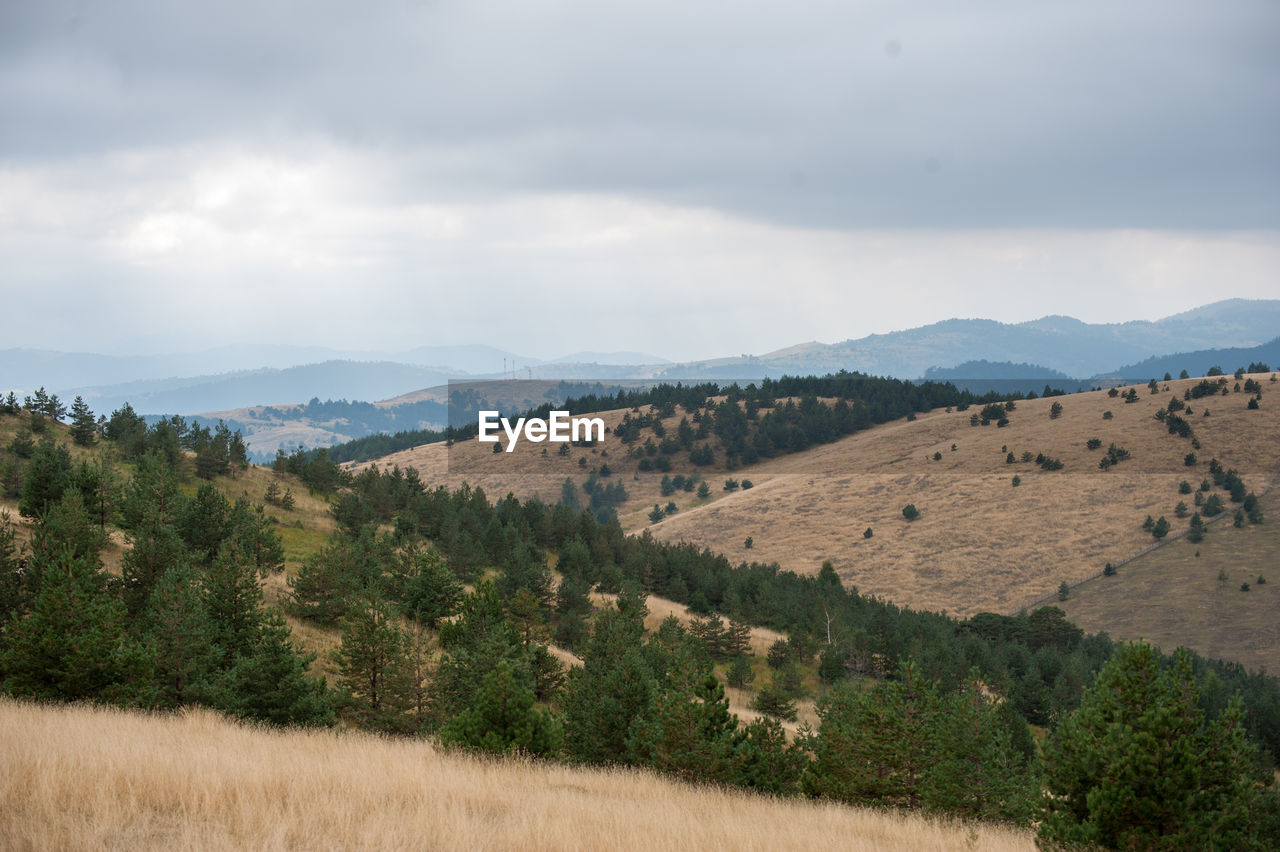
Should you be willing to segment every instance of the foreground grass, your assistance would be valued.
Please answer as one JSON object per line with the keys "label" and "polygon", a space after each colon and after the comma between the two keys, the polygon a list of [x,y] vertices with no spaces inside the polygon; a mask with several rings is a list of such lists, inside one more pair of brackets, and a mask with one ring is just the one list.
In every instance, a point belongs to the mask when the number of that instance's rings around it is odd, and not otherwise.
{"label": "foreground grass", "polygon": [[834,848],[857,850],[1033,849],[1030,833],[808,802],[788,801],[678,784],[644,772],[577,769],[518,760],[485,760],[444,752],[425,741],[389,740],[356,733],[276,731],[233,724],[206,710],[164,717],[82,706],[45,706],[0,699],[0,838],[7,849],[192,848],[206,849],[369,848],[523,849],[715,849]]}

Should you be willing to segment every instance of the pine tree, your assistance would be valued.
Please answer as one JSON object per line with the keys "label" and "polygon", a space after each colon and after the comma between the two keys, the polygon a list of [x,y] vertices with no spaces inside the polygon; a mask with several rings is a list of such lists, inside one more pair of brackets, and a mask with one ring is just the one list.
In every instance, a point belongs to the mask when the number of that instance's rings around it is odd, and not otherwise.
{"label": "pine tree", "polygon": [[748,656],[737,656],[732,662],[727,673],[727,679],[729,686],[741,689],[746,687],[754,681],[754,672]]}
{"label": "pine tree", "polygon": [[1023,737],[1030,738],[1024,721],[1011,712],[1002,717],[1000,706],[982,691],[977,671],[970,673],[969,683],[965,689],[940,698],[936,714],[930,720],[932,751],[921,781],[921,799],[925,808],[968,818],[1007,821],[1022,824],[1029,822],[1034,812],[1039,781],[1025,754],[1018,751],[1010,726],[1020,726]]}
{"label": "pine tree", "polygon": [[566,749],[573,759],[590,763],[636,763],[628,747],[628,738],[633,725],[652,714],[659,688],[651,667],[642,651],[643,617],[628,606],[626,610],[606,610],[597,616],[592,636],[583,655],[584,666],[571,672],[564,700],[566,720]]}
{"label": "pine tree", "polygon": [[21,697],[63,700],[94,699],[123,704],[145,702],[150,661],[145,649],[130,639],[125,630],[126,617],[123,604],[109,593],[106,575],[94,556],[76,555],[72,546],[64,546],[51,553],[34,553],[27,569],[38,572],[38,590],[30,611],[7,624],[0,654],[0,669],[7,692]]}
{"label": "pine tree", "polygon": [[28,465],[18,512],[24,517],[37,518],[60,500],[65,490],[70,486],[71,462],[70,455],[66,447],[44,438],[40,443]]}
{"label": "pine tree", "polygon": [[746,623],[730,618],[728,627],[724,634],[723,641],[724,653],[727,658],[736,658],[747,654],[750,650],[751,627]]}
{"label": "pine tree", "polygon": [[154,660],[155,706],[175,707],[205,700],[223,655],[214,643],[215,631],[207,612],[196,574],[185,561],[178,561],[166,569],[155,584],[141,620],[144,640]]}
{"label": "pine tree", "polygon": [[86,507],[97,522],[100,528],[105,531],[106,525],[115,520],[120,498],[120,485],[114,468],[107,462],[100,458],[92,462],[84,460],[71,473],[71,482],[82,496]]}
{"label": "pine tree", "polygon": [[402,717],[409,708],[409,635],[397,624],[397,614],[387,602],[377,597],[361,599],[345,616],[341,645],[332,653],[356,719],[362,727],[380,730],[395,730],[403,724]]}
{"label": "pine tree", "polygon": [[255,644],[264,632],[262,604],[263,594],[255,567],[239,549],[234,540],[228,540],[220,548],[212,563],[203,573],[204,603],[215,631],[214,640],[229,662],[256,652]]}
{"label": "pine tree", "polygon": [[1120,646],[1082,698],[1079,708],[1064,720],[1044,747],[1046,792],[1038,840],[1045,845],[1093,844],[1107,848],[1265,848],[1254,835],[1253,813],[1260,794],[1253,750],[1244,734],[1239,702],[1212,722],[1204,719],[1190,657],[1180,650],[1172,667],[1162,671],[1158,651],[1142,642]]}
{"label": "pine tree", "polygon": [[164,522],[161,512],[148,510],[128,536],[131,545],[122,562],[122,590],[124,603],[132,615],[139,615],[150,600],[154,587],[161,576],[171,568],[189,563],[190,556],[185,543],[172,525]]}
{"label": "pine tree", "polygon": [[432,547],[417,550],[411,557],[411,571],[405,583],[404,599],[407,613],[432,628],[437,628],[442,620],[451,616],[457,611],[463,595],[463,588],[449,569],[442,555]]}
{"label": "pine tree", "polygon": [[710,673],[692,692],[665,690],[658,697],[652,715],[633,726],[629,747],[643,763],[687,781],[724,783],[731,780],[735,770],[736,754],[745,739],[745,733],[739,730],[736,716],[731,714],[723,685]]}
{"label": "pine tree", "polygon": [[333,701],[324,679],[308,674],[308,666],[316,655],[299,653],[290,640],[290,630],[282,614],[274,608],[264,612],[258,620],[249,643],[250,652],[236,658],[232,666],[220,676],[211,691],[211,704],[242,718],[278,725],[327,726],[334,723]]}
{"label": "pine tree", "polygon": [[509,661],[502,660],[485,676],[472,707],[454,717],[440,730],[441,743],[494,753],[519,752],[548,758],[558,753],[563,741],[563,728],[549,713],[534,708],[534,692],[522,684]]}
{"label": "pine tree", "polygon": [[688,628],[689,633],[704,644],[707,652],[713,660],[720,660],[727,659],[726,647],[726,633],[724,625],[719,615],[712,614],[701,616],[693,616]]}
{"label": "pine tree", "polygon": [[95,443],[97,435],[97,426],[95,416],[81,396],[76,396],[71,409],[72,416],[70,433],[74,443],[80,446],[90,446]]}
{"label": "pine tree", "polygon": [[914,808],[922,806],[922,778],[933,760],[933,723],[937,715],[938,697],[935,688],[921,677],[913,662],[902,663],[899,680],[879,682],[870,690],[837,684],[818,704],[820,725],[813,744],[816,760],[804,779],[807,792],[849,803],[894,804]]}
{"label": "pine tree", "polygon": [[785,690],[775,683],[769,683],[761,687],[751,705],[752,709],[776,719],[785,720],[794,722],[797,718],[797,711],[794,701],[790,698]]}

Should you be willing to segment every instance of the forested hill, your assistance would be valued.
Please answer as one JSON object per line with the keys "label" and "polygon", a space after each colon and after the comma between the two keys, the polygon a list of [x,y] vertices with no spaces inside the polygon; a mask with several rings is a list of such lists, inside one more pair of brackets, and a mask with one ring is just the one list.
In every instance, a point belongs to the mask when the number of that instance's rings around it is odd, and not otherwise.
{"label": "forested hill", "polygon": [[[708,441],[714,435],[722,456],[732,463],[748,463],[834,441],[868,427],[939,407],[954,406],[962,410],[973,404],[1023,398],[1023,392],[976,394],[943,382],[914,382],[843,372],[820,377],[785,377],[748,383],[660,383],[649,387],[619,389],[613,393],[591,393],[544,404],[521,413],[525,417],[547,417],[552,410],[566,410],[574,414],[655,407],[659,417],[669,416],[678,406],[687,411],[706,409],[694,422],[683,422],[663,445],[663,456],[686,452],[695,466],[709,464],[715,453]],[[451,420],[457,427],[449,430],[420,429],[350,441],[327,449],[327,457],[337,462],[364,461],[437,440],[462,440],[475,435],[475,415],[484,405],[466,391],[465,383],[452,391]],[[624,443],[631,443],[649,423],[646,415],[624,419],[618,433]]]}

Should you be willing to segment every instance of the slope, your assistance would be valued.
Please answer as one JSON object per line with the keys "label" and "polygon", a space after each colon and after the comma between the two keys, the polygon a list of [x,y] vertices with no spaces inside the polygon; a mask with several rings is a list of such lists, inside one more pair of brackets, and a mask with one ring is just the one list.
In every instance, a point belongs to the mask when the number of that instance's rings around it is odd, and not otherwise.
{"label": "slope", "polygon": [[[1138,388],[1131,404],[1107,390],[1019,402],[1006,427],[969,425],[972,412],[937,410],[861,432],[832,443],[731,472],[715,466],[684,471],[707,479],[712,488],[706,500],[683,490],[664,496],[659,473],[643,473],[614,433],[595,447],[572,447],[562,456],[543,445],[520,444],[514,453],[493,453],[489,444],[427,445],[383,458],[376,464],[417,468],[428,483],[455,485],[468,480],[494,497],[507,493],[559,500],[567,477],[582,500],[578,487],[590,473],[608,469],[628,494],[617,510],[625,528],[707,547],[736,559],[771,562],[800,573],[814,573],[829,558],[847,584],[905,605],[963,615],[985,610],[1009,612],[1056,590],[1061,582],[1082,580],[1144,548],[1153,538],[1141,528],[1146,515],[1174,517],[1178,483],[1187,477],[1199,482],[1211,457],[1240,472],[1249,488],[1257,491],[1280,464],[1279,411],[1267,396],[1257,411],[1246,409],[1246,394],[1234,392],[1191,404],[1200,465],[1191,470],[1184,462],[1191,440],[1171,435],[1155,413],[1199,381],[1183,380]],[[1104,472],[1097,465],[1111,443],[1129,450],[1130,458]],[[649,520],[651,507],[671,501],[678,511],[655,524]],[[1023,456],[1061,459],[1064,469],[1048,472]],[[598,415],[614,430],[627,412],[613,411]],[[910,502],[922,512],[918,521],[906,522],[901,509]],[[729,479],[754,483],[750,490],[725,491]],[[678,410],[663,422],[668,430],[686,413]],[[1054,403],[1064,406],[1059,418],[1050,416]],[[1265,389],[1275,389],[1268,375],[1260,375]],[[1085,446],[1092,437],[1100,441],[1098,450]]]}

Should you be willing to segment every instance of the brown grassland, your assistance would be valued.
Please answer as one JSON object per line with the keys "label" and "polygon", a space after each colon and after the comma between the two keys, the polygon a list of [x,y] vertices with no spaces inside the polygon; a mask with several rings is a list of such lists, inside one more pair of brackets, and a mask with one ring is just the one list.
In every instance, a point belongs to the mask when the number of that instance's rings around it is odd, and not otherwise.
{"label": "brown grassland", "polygon": [[647,772],[574,768],[514,759],[491,760],[443,751],[424,740],[393,740],[352,732],[280,731],[234,724],[207,710],[160,716],[75,705],[41,706],[0,699],[0,833],[5,849],[456,849],[657,850],[672,849],[1017,850],[1034,849],[1030,832],[820,803],[780,800],[714,788],[688,786]]}
{"label": "brown grassland", "polygon": [[[773,562],[799,573],[815,573],[828,558],[848,585],[900,604],[964,616],[983,611],[1011,612],[1056,590],[1061,581],[1077,582],[1142,549],[1153,540],[1140,526],[1146,515],[1173,517],[1181,479],[1200,480],[1211,457],[1240,472],[1250,489],[1259,490],[1280,466],[1280,408],[1270,374],[1260,374],[1265,394],[1260,410],[1247,410],[1244,392],[1191,401],[1191,423],[1202,446],[1197,468],[1183,466],[1191,441],[1174,436],[1152,415],[1199,379],[1162,381],[1158,394],[1138,385],[1139,401],[1129,404],[1102,391],[1019,402],[1006,428],[969,426],[970,412],[938,410],[880,426],[810,450],[730,472],[717,467],[703,471],[713,490],[708,501],[682,491],[670,499],[659,494],[660,474],[638,474],[624,447],[612,434],[597,448],[574,448],[566,458],[526,442],[508,455],[471,441],[453,448],[429,444],[388,456],[372,464],[417,468],[427,483],[457,485],[464,479],[482,487],[491,498],[508,493],[557,500],[566,475],[581,483],[589,471],[607,462],[631,494],[618,513],[628,531],[647,529],[660,539],[688,541],[739,560]],[[1033,463],[1005,463],[1007,452],[1042,454],[1064,461],[1064,470],[1046,473]],[[1105,472],[1097,462],[1112,442],[1129,450],[1133,457]],[[646,517],[653,504],[674,499],[681,511],[654,525]],[[728,493],[721,488],[726,477],[753,479],[753,489]],[[923,513],[908,523],[900,511],[910,502]],[[601,413],[612,429],[626,412]],[[1049,417],[1054,401],[1064,405],[1061,417]],[[1087,450],[1086,441],[1097,436],[1101,450]],[[682,412],[663,423],[674,428]]]}
{"label": "brown grassland", "polygon": [[[1115,576],[1089,580],[1071,591],[1068,601],[1054,604],[1064,609],[1070,620],[1089,632],[1104,630],[1116,639],[1144,639],[1169,651],[1183,645],[1205,656],[1238,661],[1250,669],[1264,668],[1272,674],[1280,672],[1280,491],[1273,487],[1261,500],[1265,523],[1234,528],[1229,515],[1210,525],[1203,542],[1174,541],[1121,567]],[[1240,588],[1246,581],[1251,588],[1246,592]]]}

